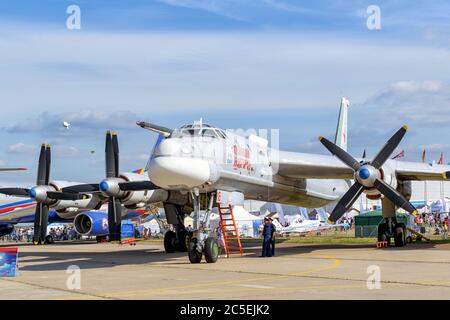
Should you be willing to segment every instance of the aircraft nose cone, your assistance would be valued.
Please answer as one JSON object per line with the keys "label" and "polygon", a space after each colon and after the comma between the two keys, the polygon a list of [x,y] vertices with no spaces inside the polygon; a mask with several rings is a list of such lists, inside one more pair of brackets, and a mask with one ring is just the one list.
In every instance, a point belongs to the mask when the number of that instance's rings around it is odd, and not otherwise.
{"label": "aircraft nose cone", "polygon": [[151,181],[161,188],[172,189],[180,189],[185,188],[189,189],[203,185],[210,180],[211,174],[211,170],[209,164],[206,160],[193,158],[189,158],[160,156],[153,159],[149,166],[149,177]]}
{"label": "aircraft nose cone", "polygon": [[369,178],[370,176],[370,171],[366,168],[361,168],[363,169],[359,170],[359,177],[364,180]]}

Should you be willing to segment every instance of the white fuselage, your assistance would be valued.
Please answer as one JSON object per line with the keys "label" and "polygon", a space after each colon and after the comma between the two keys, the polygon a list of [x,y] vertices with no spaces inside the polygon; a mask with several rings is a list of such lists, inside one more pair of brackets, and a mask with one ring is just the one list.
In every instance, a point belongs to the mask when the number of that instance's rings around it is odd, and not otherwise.
{"label": "white fuselage", "polygon": [[160,187],[169,190],[189,191],[197,189],[201,193],[218,190],[242,192],[246,199],[250,199],[296,205],[313,208],[320,207],[338,199],[347,191],[350,183],[341,179],[332,180],[328,179],[293,179],[279,176],[273,163],[278,163],[278,159],[282,153],[267,146],[267,140],[252,135],[245,137],[227,132],[226,138],[195,135],[184,135],[181,131],[164,140],[155,148],[154,156],[149,163],[148,171],[150,180]]}

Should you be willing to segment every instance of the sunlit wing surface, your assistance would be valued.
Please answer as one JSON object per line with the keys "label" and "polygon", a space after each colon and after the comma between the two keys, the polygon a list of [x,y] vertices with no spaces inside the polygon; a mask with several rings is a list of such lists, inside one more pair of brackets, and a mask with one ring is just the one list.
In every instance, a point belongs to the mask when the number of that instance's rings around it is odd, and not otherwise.
{"label": "sunlit wing surface", "polygon": [[[286,177],[294,178],[329,179],[354,179],[354,171],[334,156],[307,154],[303,153],[287,152],[280,151],[278,155],[272,155],[272,163],[273,167],[278,166],[277,174]],[[443,176],[443,172],[450,171],[450,166],[415,162],[388,160],[385,165],[394,169],[398,179],[403,180],[432,180],[436,181],[445,180]]]}
{"label": "sunlit wing surface", "polygon": [[354,171],[341,162],[340,160],[332,156],[280,151],[278,152],[272,153],[271,158],[272,167],[279,170],[275,172],[281,176],[298,179],[304,178],[319,179],[353,179],[354,175]]}

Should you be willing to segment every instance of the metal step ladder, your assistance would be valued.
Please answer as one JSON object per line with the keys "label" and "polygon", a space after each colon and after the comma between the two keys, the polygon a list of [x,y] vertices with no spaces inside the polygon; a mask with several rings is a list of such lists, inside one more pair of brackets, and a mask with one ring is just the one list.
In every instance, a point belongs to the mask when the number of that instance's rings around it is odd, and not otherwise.
{"label": "metal step ladder", "polygon": [[240,239],[239,233],[234,217],[232,207],[231,205],[227,207],[221,207],[219,203],[218,209],[221,225],[221,229],[224,241],[226,255],[228,257],[233,254],[240,254],[242,257],[243,251]]}

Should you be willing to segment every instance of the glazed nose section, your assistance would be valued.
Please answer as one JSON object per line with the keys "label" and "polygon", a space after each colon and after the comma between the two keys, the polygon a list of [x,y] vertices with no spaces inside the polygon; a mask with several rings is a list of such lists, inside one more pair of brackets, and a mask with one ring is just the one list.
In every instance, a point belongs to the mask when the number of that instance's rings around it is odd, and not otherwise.
{"label": "glazed nose section", "polygon": [[165,139],[159,143],[155,150],[155,155],[156,157],[161,156],[174,156],[178,154],[180,150],[180,146],[179,142],[178,142],[173,139]]}
{"label": "glazed nose section", "polygon": [[154,158],[151,162],[148,169],[150,181],[162,188],[169,189],[185,188],[189,189],[200,186],[208,182],[211,174],[209,163],[203,159],[187,158],[164,156],[160,156]]}

